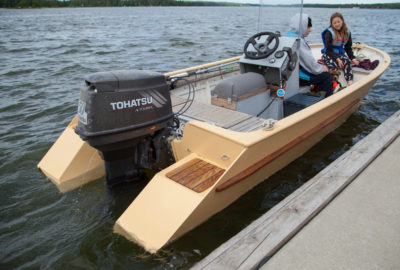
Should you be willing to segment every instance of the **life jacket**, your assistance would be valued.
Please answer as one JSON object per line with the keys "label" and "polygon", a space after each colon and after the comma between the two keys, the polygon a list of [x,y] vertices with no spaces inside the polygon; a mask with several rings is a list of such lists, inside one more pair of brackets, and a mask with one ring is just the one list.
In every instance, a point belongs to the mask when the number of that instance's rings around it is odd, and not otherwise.
{"label": "life jacket", "polygon": [[284,35],[287,37],[298,37],[298,34],[290,30]]}
{"label": "life jacket", "polygon": [[341,35],[339,37],[335,35],[335,33],[332,27],[328,27],[321,34],[324,47],[321,51],[323,53],[325,53],[327,48],[326,47],[325,34],[328,30],[332,35],[332,39],[333,37],[332,44],[332,48],[334,53],[340,56],[340,55],[344,55],[346,53],[344,49],[345,44],[348,42],[348,37],[346,38],[344,38],[344,36],[341,32]]}
{"label": "life jacket", "polygon": [[311,81],[311,78],[312,74],[310,73],[300,65],[299,66],[299,79],[301,79],[307,81]]}

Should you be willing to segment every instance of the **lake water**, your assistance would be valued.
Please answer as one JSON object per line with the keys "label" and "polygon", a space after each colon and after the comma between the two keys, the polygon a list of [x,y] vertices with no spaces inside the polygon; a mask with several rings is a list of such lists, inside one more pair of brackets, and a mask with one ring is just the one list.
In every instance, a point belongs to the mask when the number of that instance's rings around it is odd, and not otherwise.
{"label": "lake water", "polygon": [[[150,255],[138,246],[111,232],[114,223],[131,202],[137,193],[137,186],[133,184],[108,189],[103,179],[66,194],[61,194],[37,168],[37,164],[77,111],[77,102],[84,75],[93,72],[121,69],[144,69],[165,72],[240,55],[245,41],[258,31],[288,31],[287,19],[300,10],[296,8],[263,8],[260,21],[258,7],[149,7],[145,8],[88,8],[17,10],[0,9],[0,127],[0,269],[187,269],[253,221],[325,167],[400,108],[400,48],[398,44],[400,33],[397,25],[400,14],[398,10],[341,9],[355,41],[360,41],[390,53],[392,64],[367,95],[359,110],[346,122],[303,156],[248,193],[228,208],[215,216],[198,228],[163,249],[155,255]],[[313,19],[313,31],[308,39],[312,43],[320,43],[320,34],[335,9],[304,9]]]}

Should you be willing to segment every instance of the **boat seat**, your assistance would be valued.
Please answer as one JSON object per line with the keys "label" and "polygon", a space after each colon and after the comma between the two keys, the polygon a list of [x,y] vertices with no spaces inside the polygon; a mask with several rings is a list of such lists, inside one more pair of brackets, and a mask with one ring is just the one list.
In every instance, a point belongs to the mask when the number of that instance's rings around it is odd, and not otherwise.
{"label": "boat seat", "polygon": [[[247,132],[259,129],[262,125],[265,119],[255,117],[251,115],[244,113],[236,111],[231,110],[223,107],[216,106],[194,101],[187,111],[186,111],[179,118],[185,122],[193,120],[196,120],[205,122],[224,128],[240,132]],[[171,95],[171,100],[173,108],[174,113],[177,113],[185,104],[187,99],[176,95]]]}

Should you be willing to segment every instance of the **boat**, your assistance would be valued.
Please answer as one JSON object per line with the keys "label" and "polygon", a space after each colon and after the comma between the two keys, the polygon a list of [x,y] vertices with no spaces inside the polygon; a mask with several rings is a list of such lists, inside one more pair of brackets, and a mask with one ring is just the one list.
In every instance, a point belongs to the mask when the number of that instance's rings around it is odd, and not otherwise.
{"label": "boat", "polygon": [[[309,86],[299,86],[298,39],[269,32],[262,32],[250,38],[245,46],[244,55],[163,74],[151,71],[127,70],[94,73],[85,77],[85,84],[80,93],[78,113],[39,163],[38,167],[55,185],[61,192],[66,192],[105,176],[108,184],[112,186],[124,181],[142,179],[146,170],[158,171],[115,223],[114,231],[141,246],[148,252],[153,253],[203,223],[212,216],[225,208],[245,193],[302,155],[325,136],[343,123],[360,105],[364,97],[391,62],[389,54],[360,42],[353,45],[354,54],[359,58],[380,61],[374,70],[354,69],[354,83],[347,87],[342,74],[337,78],[342,87],[329,97],[311,92]],[[311,45],[315,58],[320,59],[322,44]]]}

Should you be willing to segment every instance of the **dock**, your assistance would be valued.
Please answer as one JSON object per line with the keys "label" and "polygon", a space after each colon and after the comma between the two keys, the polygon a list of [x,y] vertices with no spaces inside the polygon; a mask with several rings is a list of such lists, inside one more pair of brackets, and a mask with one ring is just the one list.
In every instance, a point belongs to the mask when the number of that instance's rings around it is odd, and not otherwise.
{"label": "dock", "polygon": [[298,189],[235,236],[223,244],[191,268],[194,270],[219,269],[259,269],[263,270],[276,269],[388,269],[398,269],[400,262],[400,112],[398,111],[350,149]]}

